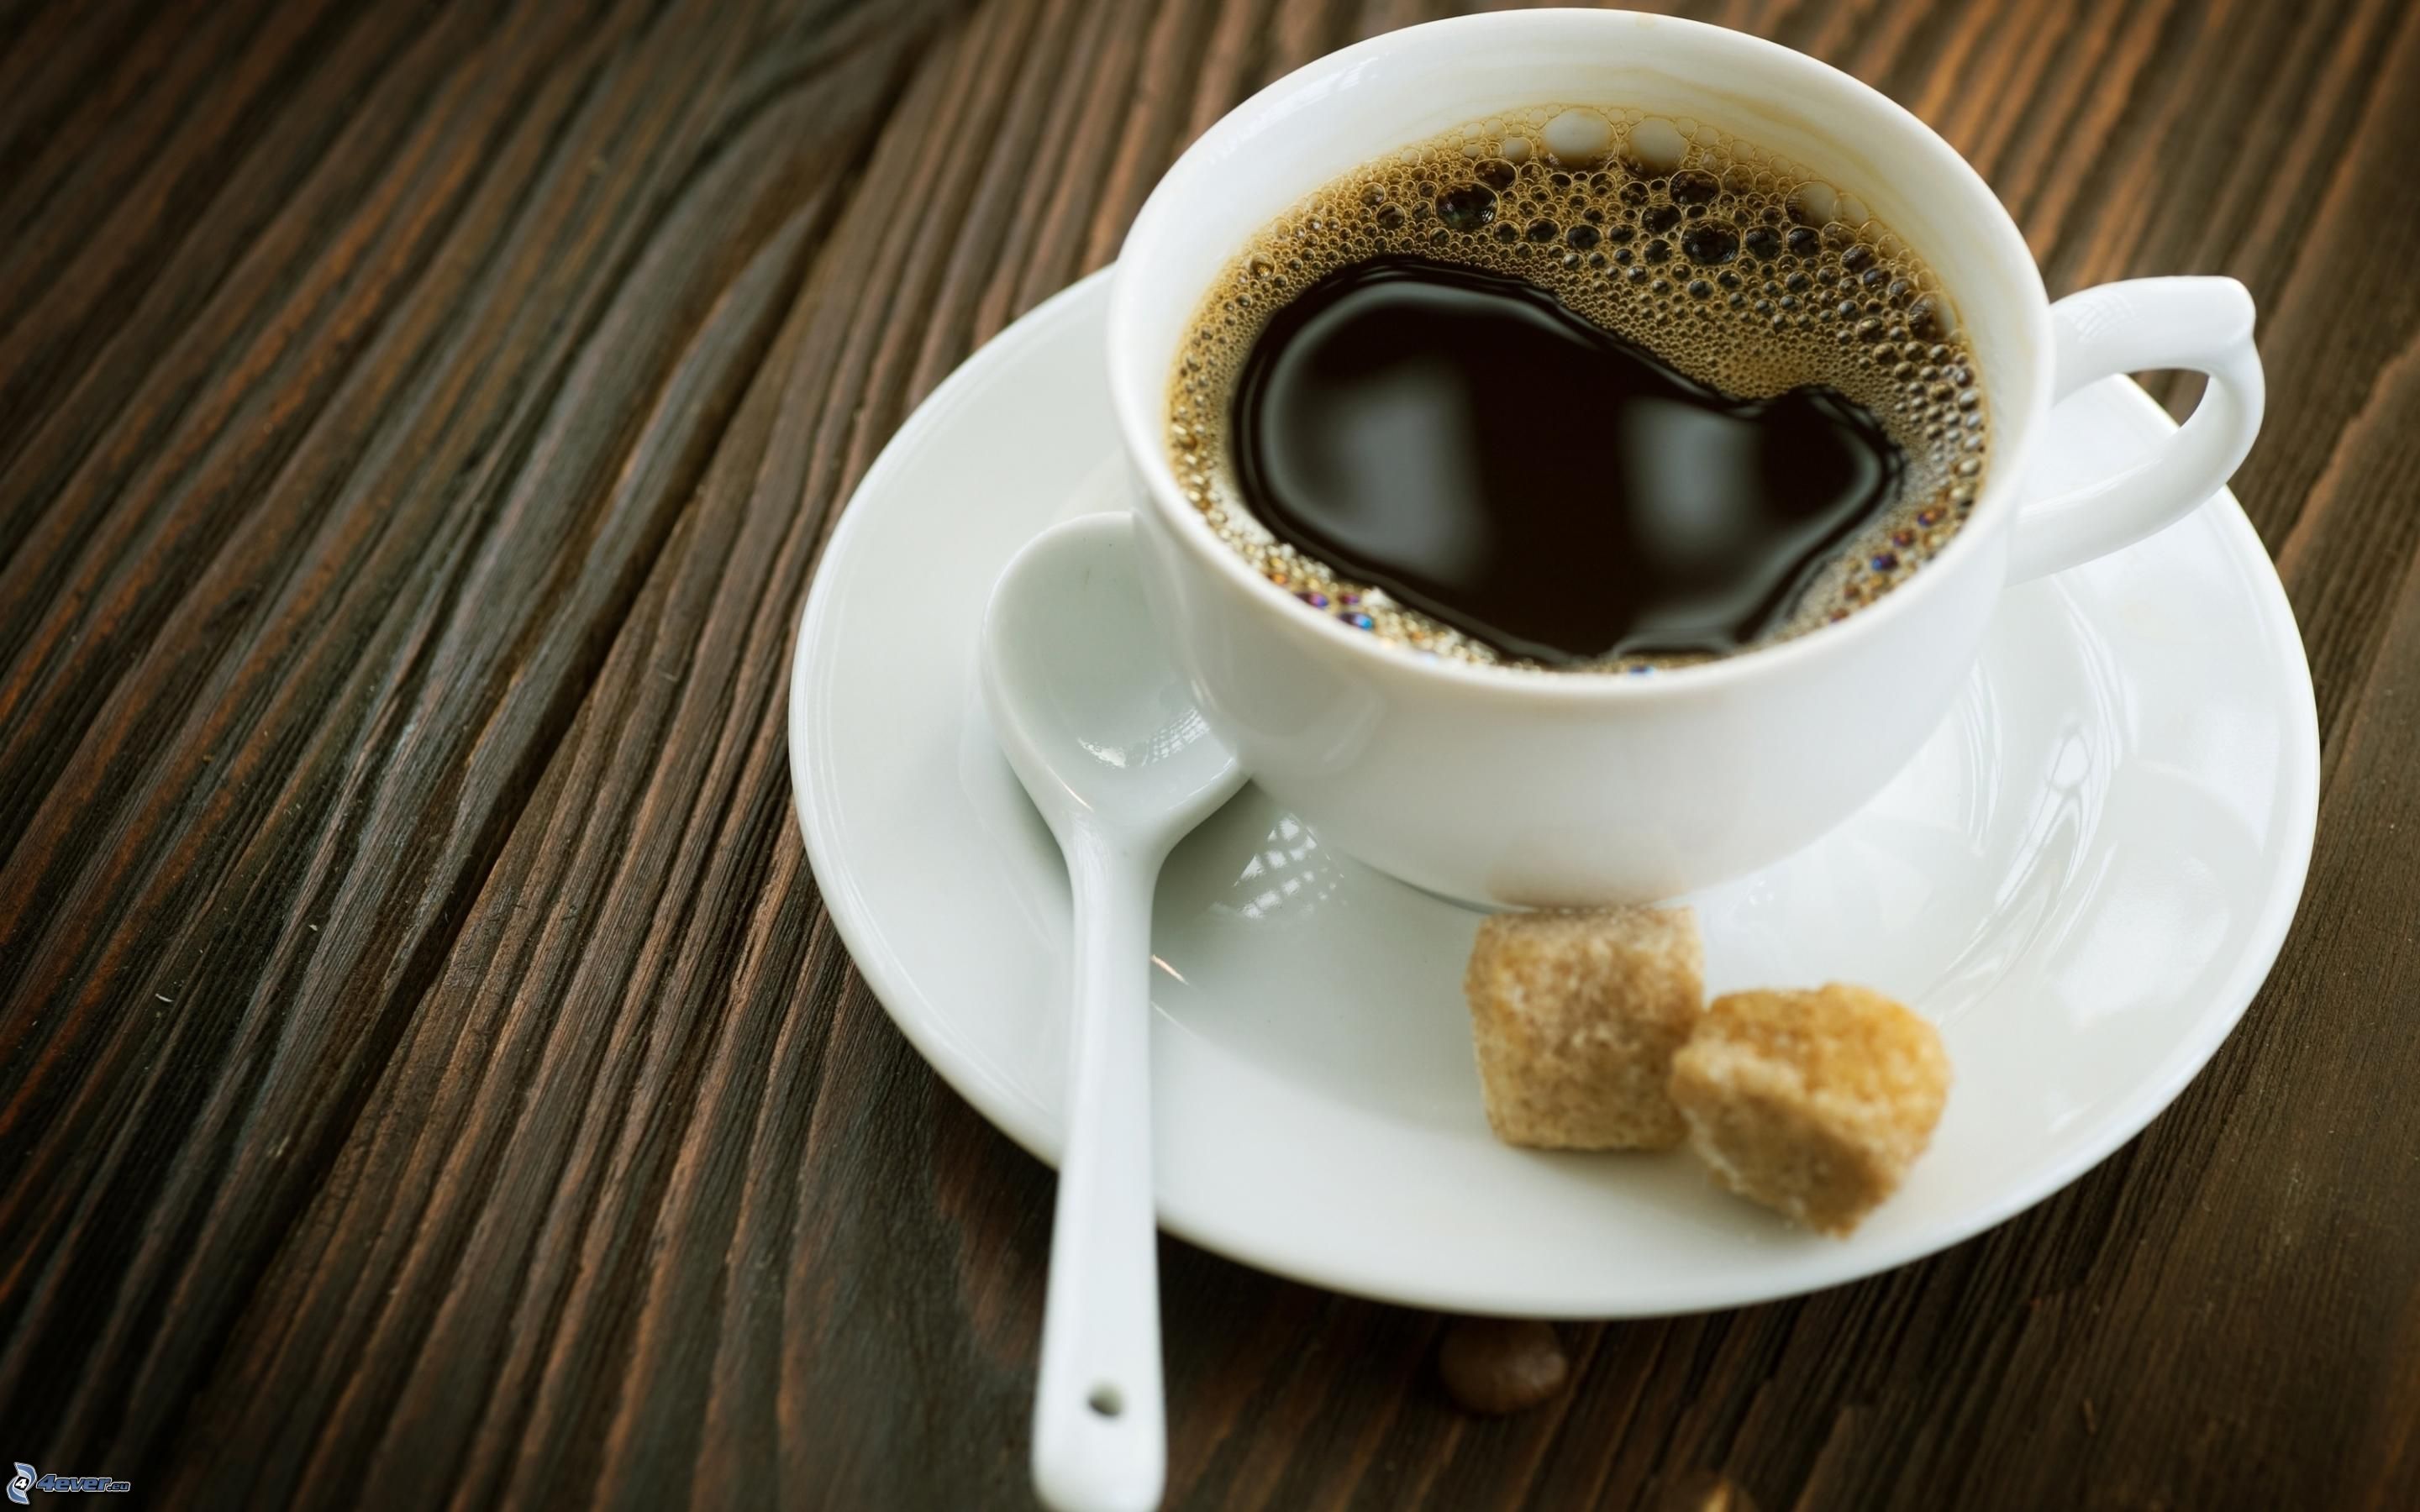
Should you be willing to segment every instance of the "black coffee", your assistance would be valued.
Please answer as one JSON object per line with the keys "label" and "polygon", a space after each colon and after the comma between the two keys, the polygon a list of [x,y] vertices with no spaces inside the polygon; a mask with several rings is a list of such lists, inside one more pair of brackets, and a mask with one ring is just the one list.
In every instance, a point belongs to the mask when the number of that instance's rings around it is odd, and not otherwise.
{"label": "black coffee", "polygon": [[[1905,459],[1872,414],[1827,388],[1799,387],[1767,399],[1735,399],[1694,380],[1645,349],[1590,323],[1536,284],[1420,257],[1383,255],[1326,274],[1277,312],[1253,345],[1236,386],[1232,409],[1233,462],[1245,504],[1278,539],[1504,653],[1552,666],[1629,656],[1723,655],[1773,633],[1833,550],[1894,500]],[[1584,396],[1585,414],[1542,425],[1539,393]]]}
{"label": "black coffee", "polygon": [[1939,280],[1855,198],[1714,127],[1630,112],[1544,106],[1472,124],[1345,174],[1270,224],[1229,265],[1194,316],[1171,385],[1171,459],[1183,488],[1224,541],[1311,608],[1413,650],[1474,661],[1579,670],[1643,671],[1772,642],[1845,616],[1892,589],[1955,534],[1976,495],[1987,453],[1988,409]]}

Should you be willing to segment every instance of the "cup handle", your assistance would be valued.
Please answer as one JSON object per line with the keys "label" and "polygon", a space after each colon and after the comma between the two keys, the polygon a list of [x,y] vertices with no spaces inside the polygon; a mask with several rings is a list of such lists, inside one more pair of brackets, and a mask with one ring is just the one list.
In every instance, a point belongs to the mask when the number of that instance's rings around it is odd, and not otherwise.
{"label": "cup handle", "polygon": [[2072,295],[2054,304],[2054,404],[2102,378],[2140,371],[2187,367],[2208,374],[2208,386],[2194,413],[2146,459],[2109,477],[2024,506],[2017,521],[2009,581],[2024,581],[2080,564],[2145,538],[2180,518],[2218,491],[2246,455],[2261,421],[2265,400],[2264,376],[2253,340],[2255,308],[2248,289],[2226,277],[2155,277],[2111,283]]}

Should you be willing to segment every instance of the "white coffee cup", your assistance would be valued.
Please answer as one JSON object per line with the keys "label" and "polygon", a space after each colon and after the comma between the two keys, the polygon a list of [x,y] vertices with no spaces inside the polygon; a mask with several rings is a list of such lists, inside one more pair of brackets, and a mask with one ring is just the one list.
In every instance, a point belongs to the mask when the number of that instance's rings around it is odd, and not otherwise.
{"label": "white coffee cup", "polygon": [[[2216,491],[2249,450],[2264,404],[2249,293],[2227,278],[2156,278],[2112,284],[2051,303],[2022,235],[1986,184],[1940,136],[1883,95],[1813,58],[1727,29],[1644,14],[1562,10],[1474,16],[1395,32],[1329,55],[1268,86],[1213,127],[1170,169],[1135,221],[1114,273],[1108,329],[1111,393],[1140,490],[1136,508],[1147,594],[1208,719],[1237,748],[1257,782],[1335,846],[1413,885],[1478,903],[1534,905],[1657,900],[1742,873],[1795,850],[1854,812],[1900,771],[1940,721],[1974,663],[2001,588],[2117,550],[2173,522]],[[1838,623],[1777,645],[1646,676],[1541,672],[1424,658],[1311,609],[1252,569],[1185,500],[1167,458],[1168,389],[1180,339],[1203,293],[1254,233],[1307,193],[1369,160],[1494,113],[1544,104],[1621,106],[1722,128],[1856,194],[1940,275],[1975,355],[1992,415],[1993,449],[1981,494],[1953,541],[1887,596]],[[2020,504],[2020,481],[2052,404],[2112,373],[2192,368],[2211,375],[2200,407],[2148,464],[2058,498]]]}

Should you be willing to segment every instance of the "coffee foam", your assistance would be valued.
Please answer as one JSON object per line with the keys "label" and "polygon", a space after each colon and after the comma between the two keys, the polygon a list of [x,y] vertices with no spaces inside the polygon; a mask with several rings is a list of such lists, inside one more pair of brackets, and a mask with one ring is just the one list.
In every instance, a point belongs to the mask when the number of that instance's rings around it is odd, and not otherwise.
{"label": "coffee foam", "polygon": [[[1707,124],[1624,111],[1547,104],[1472,123],[1366,164],[1310,194],[1259,233],[1219,273],[1190,321],[1170,386],[1170,456],[1184,494],[1231,547],[1311,608],[1417,652],[1475,662],[1527,666],[1277,541],[1251,515],[1237,486],[1227,435],[1234,380],[1269,316],[1327,272],[1385,254],[1409,254],[1516,276],[1550,291],[1581,316],[1647,349],[1693,378],[1746,400],[1813,383],[1833,388],[1873,411],[1909,463],[1899,497],[1813,580],[1772,641],[1840,619],[1888,593],[1955,535],[1977,496],[1988,454],[1988,409],[1951,303],[1934,274],[1855,195]],[[1536,394],[1540,426],[1584,422],[1586,395]],[[1642,671],[1702,657],[1623,657],[1577,670]]]}

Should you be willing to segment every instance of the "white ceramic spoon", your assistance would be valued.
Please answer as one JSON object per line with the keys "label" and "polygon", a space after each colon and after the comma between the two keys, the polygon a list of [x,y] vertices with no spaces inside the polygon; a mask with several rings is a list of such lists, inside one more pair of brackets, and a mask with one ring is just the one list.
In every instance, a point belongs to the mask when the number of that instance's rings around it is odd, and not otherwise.
{"label": "white ceramic spoon", "polygon": [[1031,1461],[1037,1493],[1060,1512],[1132,1512],[1157,1504],[1165,1474],[1165,1427],[1156,1266],[1149,1056],[1150,925],[1156,879],[1169,850],[1242,785],[1236,755],[1206,726],[1141,601],[1129,517],[1105,514],[1061,524],[1030,543],[1004,569],[986,609],[981,655],[984,692],[998,742],[1067,856],[1074,907],[1074,991],[1067,1061],[1067,1122],[1062,1147]]}

